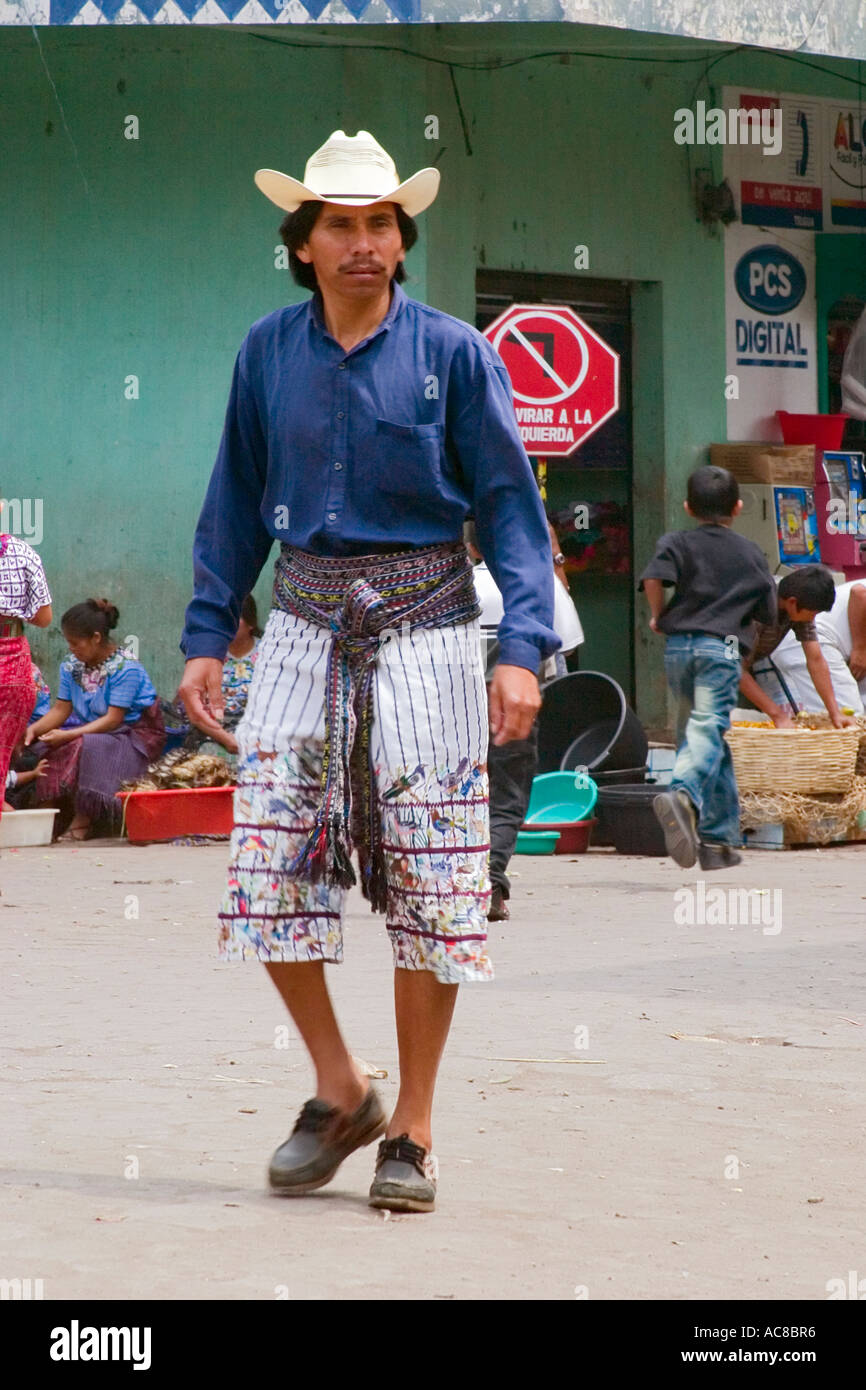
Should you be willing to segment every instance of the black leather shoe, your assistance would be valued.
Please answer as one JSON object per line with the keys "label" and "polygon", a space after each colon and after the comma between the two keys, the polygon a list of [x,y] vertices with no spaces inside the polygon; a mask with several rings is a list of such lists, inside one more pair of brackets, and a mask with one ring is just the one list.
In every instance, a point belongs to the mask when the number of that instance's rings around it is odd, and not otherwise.
{"label": "black leather shoe", "polygon": [[684,791],[678,789],[670,792],[661,793],[653,799],[653,810],[664,832],[667,852],[681,868],[690,868],[695,864],[698,854],[697,815],[694,805]]}
{"label": "black leather shoe", "polygon": [[732,847],[726,844],[700,843],[698,851],[698,856],[701,869],[708,871],[732,867],[742,862],[742,856]]}
{"label": "black leather shoe", "polygon": [[492,921],[508,920],[510,916],[510,911],[507,900],[501,887],[495,885],[492,890],[487,920]]}
{"label": "black leather shoe", "polygon": [[370,1190],[369,1203],[371,1207],[401,1212],[425,1212],[434,1210],[438,1175],[438,1163],[436,1157],[404,1135],[384,1140],[379,1145],[375,1176]]}
{"label": "black leather shoe", "polygon": [[324,1186],[333,1178],[344,1159],[356,1149],[370,1143],[386,1129],[386,1117],[375,1089],[371,1085],[363,1101],[353,1115],[338,1109],[319,1099],[308,1100],[302,1108],[291,1135],[275,1152],[269,1168],[269,1180],[272,1191],[279,1195],[303,1195]]}

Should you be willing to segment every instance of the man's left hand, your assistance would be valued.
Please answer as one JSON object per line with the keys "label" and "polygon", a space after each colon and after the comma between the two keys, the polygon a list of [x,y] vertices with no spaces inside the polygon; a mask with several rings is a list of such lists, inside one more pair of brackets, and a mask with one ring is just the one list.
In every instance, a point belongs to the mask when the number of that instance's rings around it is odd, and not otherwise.
{"label": "man's left hand", "polygon": [[510,665],[497,664],[489,688],[489,713],[490,731],[493,743],[498,746],[512,740],[527,738],[542,703],[542,698],[535,673],[523,667]]}

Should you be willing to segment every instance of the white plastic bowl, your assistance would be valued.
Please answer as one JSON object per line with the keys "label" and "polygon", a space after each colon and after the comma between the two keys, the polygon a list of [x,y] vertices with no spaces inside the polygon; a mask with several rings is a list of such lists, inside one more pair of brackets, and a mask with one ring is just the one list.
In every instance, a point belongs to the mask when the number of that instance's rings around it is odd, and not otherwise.
{"label": "white plastic bowl", "polygon": [[55,807],[35,810],[9,811],[3,813],[0,819],[0,846],[5,848],[46,845],[51,843],[54,819],[57,813]]}

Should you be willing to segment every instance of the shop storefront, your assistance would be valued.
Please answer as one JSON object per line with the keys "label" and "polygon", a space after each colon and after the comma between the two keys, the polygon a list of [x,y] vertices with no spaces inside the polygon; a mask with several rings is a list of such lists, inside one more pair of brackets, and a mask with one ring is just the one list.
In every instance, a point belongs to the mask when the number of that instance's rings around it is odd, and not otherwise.
{"label": "shop storefront", "polygon": [[[680,524],[685,480],[713,442],[778,438],[774,410],[834,410],[841,343],[866,298],[862,170],[856,161],[862,130],[858,63],[844,58],[745,49],[689,38],[558,22],[460,23],[389,23],[397,11],[363,7],[361,21],[275,24],[266,9],[245,23],[127,22],[81,22],[82,8],[42,15],[36,32],[0,4],[7,325],[0,357],[4,398],[4,498],[43,499],[41,549],[61,609],[91,593],[111,593],[161,689],[173,689],[181,666],[176,644],[190,585],[191,534],[219,437],[235,352],[252,321],[304,296],[288,275],[272,208],[252,186],[257,166],[296,170],[334,127],[371,129],[405,171],[435,163],[443,174],[442,195],[419,220],[420,240],[408,259],[408,293],[483,327],[510,302],[567,304],[620,354],[620,411],[572,455],[548,466],[547,489],[587,637],[579,664],[614,674],[650,729],[668,721],[660,642],[651,635],[633,584],[660,531]],[[778,176],[768,177],[775,156],[709,140],[677,141],[678,113],[724,107],[733,94],[785,95],[786,125]],[[804,277],[795,332],[779,339],[779,315],[761,310],[753,251],[780,247]],[[785,225],[745,156],[760,166],[764,183],[799,189],[794,207],[814,221]],[[848,136],[848,195],[832,191],[827,131]],[[808,364],[785,369],[752,364],[789,348]],[[745,256],[747,283],[753,306],[738,297],[736,273]],[[765,251],[763,293],[778,288]],[[802,131],[812,119],[805,168]],[[726,223],[725,179],[735,220]],[[257,594],[268,603],[267,568]]]}

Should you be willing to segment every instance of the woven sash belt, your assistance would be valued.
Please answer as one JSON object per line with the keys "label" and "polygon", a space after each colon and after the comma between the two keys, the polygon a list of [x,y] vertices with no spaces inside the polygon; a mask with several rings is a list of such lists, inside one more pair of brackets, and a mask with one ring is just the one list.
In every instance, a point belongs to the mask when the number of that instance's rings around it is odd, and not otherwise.
{"label": "woven sash belt", "polygon": [[317,556],[284,543],[275,566],[273,605],[332,632],[326,675],[324,747],[320,801],[311,834],[289,867],[291,872],[308,881],[347,887],[357,882],[351,862],[352,847],[358,848],[362,891],[375,911],[386,911],[386,882],[380,810],[372,760],[373,676],[383,631],[403,627],[434,628],[467,623],[480,615],[469,558],[462,540],[391,553],[343,557]]}

